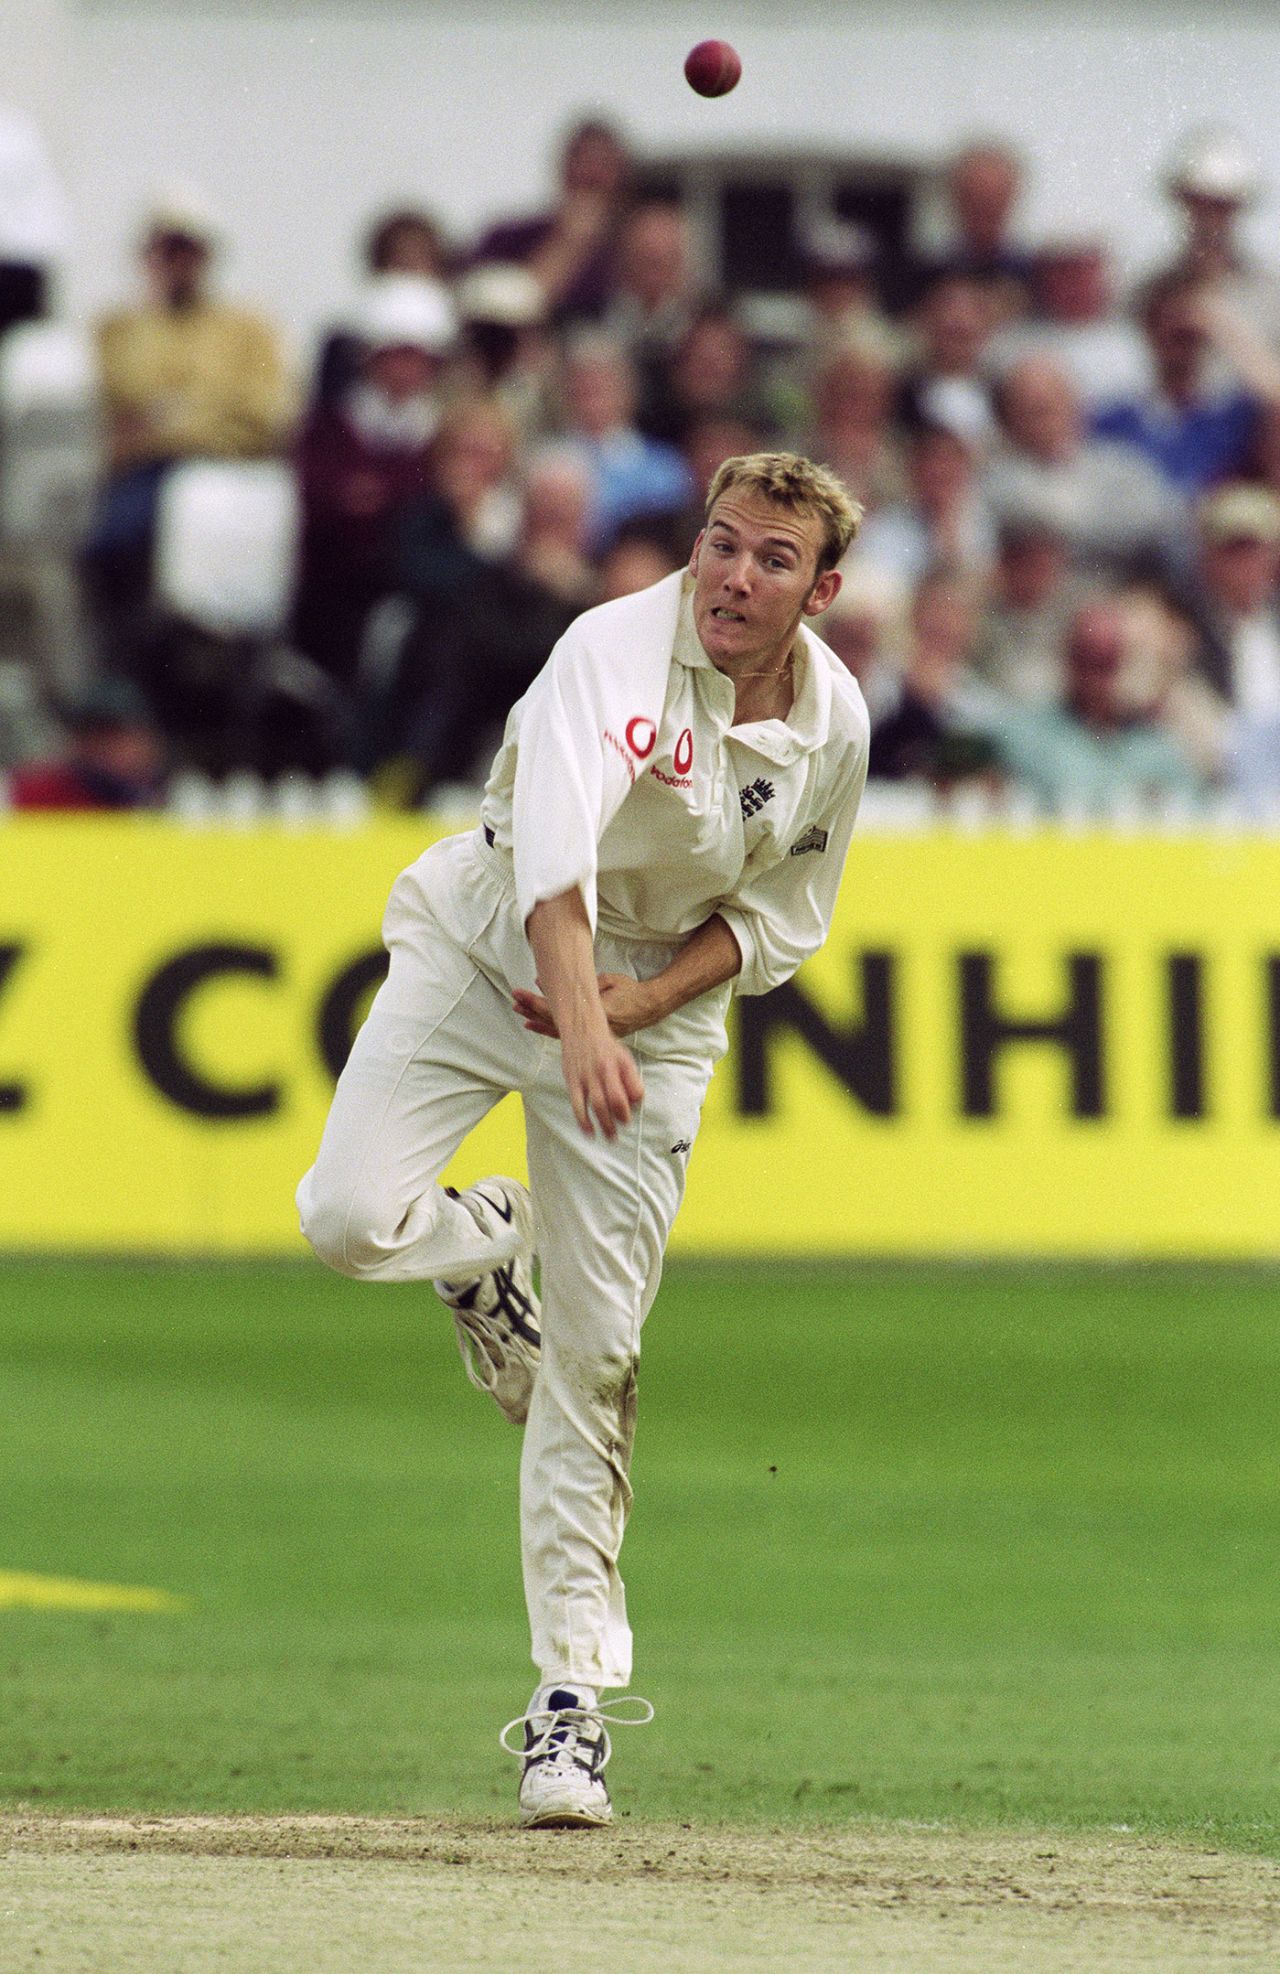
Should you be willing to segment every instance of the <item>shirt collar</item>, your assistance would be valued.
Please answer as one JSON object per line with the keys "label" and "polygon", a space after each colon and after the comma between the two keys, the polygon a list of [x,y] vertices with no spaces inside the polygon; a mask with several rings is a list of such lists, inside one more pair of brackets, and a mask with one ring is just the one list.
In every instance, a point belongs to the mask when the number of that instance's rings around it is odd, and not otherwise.
{"label": "shirt collar", "polygon": [[[832,687],[825,659],[826,647],[806,625],[799,626],[794,646],[794,699],[786,720],[774,718],[750,723],[732,729],[735,739],[781,765],[825,743],[829,731]],[[717,670],[697,636],[693,616],[693,577],[685,572],[673,651],[673,660],[691,669]]]}

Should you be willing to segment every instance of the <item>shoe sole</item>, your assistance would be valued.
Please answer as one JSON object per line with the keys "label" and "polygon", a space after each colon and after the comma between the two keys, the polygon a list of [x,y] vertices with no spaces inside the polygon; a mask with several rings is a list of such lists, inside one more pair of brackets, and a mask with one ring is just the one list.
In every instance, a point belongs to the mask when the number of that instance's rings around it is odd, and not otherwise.
{"label": "shoe sole", "polygon": [[608,1827],[612,1820],[611,1814],[603,1816],[563,1809],[546,1811],[522,1818],[522,1827],[528,1829],[568,1829],[572,1828],[595,1829]]}

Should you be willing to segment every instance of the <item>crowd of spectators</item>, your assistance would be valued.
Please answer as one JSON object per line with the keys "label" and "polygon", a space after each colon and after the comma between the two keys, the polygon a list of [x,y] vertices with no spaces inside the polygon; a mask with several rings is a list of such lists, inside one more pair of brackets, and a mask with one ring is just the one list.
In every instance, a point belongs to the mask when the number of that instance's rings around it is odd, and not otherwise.
{"label": "crowd of spectators", "polygon": [[[862,684],[871,712],[874,779],[1021,789],[1048,813],[1153,804],[1195,807],[1223,790],[1266,816],[1280,807],[1280,279],[1252,263],[1238,240],[1240,220],[1263,190],[1243,142],[1227,130],[1195,134],[1171,163],[1165,187],[1181,229],[1177,254],[1121,292],[1105,239],[1023,236],[1024,164],[1001,142],[970,143],[944,169],[951,239],[890,267],[861,229],[829,220],[811,231],[790,336],[755,334],[740,296],[708,287],[688,213],[637,189],[636,164],[618,131],[589,120],[567,134],[551,208],[498,220],[472,241],[449,240],[430,211],[404,207],[370,221],[358,304],[329,326],[305,376],[292,374],[274,325],[220,293],[221,225],[191,191],[156,198],[139,232],[140,294],[95,325],[103,458],[92,514],[75,555],[88,635],[85,676],[57,705],[61,751],[39,725],[0,724],[0,760],[14,805],[130,806],[162,800],[167,768],[354,769],[387,803],[420,804],[477,776],[506,713],[579,610],[655,581],[688,558],[712,473],[729,454],[777,446],[805,451],[838,470],[867,510],[824,633]],[[255,633],[185,617],[156,579],[167,492],[181,467],[203,461],[286,463],[298,519],[279,622]],[[0,231],[0,332],[47,307],[38,254],[7,261]]]}

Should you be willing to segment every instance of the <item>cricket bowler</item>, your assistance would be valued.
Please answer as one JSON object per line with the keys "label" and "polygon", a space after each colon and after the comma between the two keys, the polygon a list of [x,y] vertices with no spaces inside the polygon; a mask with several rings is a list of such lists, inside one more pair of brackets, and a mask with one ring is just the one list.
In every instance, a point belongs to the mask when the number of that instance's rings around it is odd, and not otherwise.
{"label": "cricket bowler", "polygon": [[[382,927],[391,965],[338,1083],[316,1161],[297,1191],[303,1232],[322,1261],[359,1281],[429,1281],[452,1312],[468,1374],[524,1432],[520,1487],[523,1577],[538,1683],[525,1713],[502,1732],[522,1761],[519,1808],[525,1826],[598,1826],[610,1822],[608,1725],[653,1717],[647,1701],[602,1698],[631,1679],[632,1644],[618,1562],[628,1510],[641,1328],[653,1301],[732,993],[761,994],[787,980],[827,936],[868,764],[868,718],[856,681],[808,625],[832,602],[862,511],[831,472],[795,454],[764,453],[726,460],[715,476],[688,569],[577,618],[511,715],[483,797],[479,828],[436,843],[395,881]],[[469,1130],[509,1091],[523,1097],[531,1187],[497,1176],[457,1193],[437,1181]]]}

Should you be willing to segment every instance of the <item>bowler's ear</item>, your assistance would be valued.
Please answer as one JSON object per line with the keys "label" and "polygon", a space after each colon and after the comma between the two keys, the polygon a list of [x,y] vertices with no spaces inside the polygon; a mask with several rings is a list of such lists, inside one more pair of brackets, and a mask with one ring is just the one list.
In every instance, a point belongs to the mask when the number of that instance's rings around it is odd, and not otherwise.
{"label": "bowler's ear", "polygon": [[842,585],[842,577],[838,569],[832,569],[820,576],[814,586],[803,608],[803,613],[807,616],[817,616],[827,609],[835,599]]}
{"label": "bowler's ear", "polygon": [[706,533],[705,528],[699,531],[691,552],[688,568],[689,573],[696,578],[698,567],[699,552]]}

